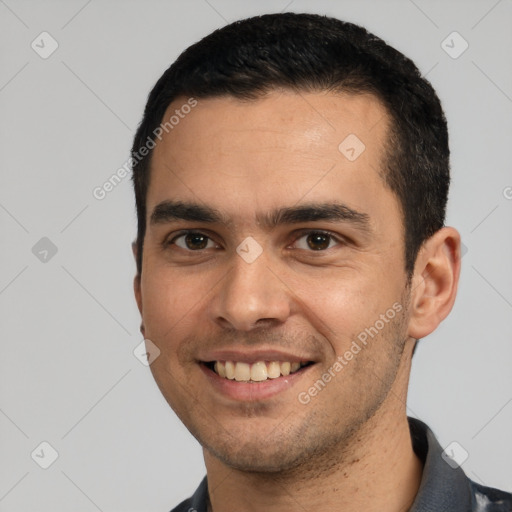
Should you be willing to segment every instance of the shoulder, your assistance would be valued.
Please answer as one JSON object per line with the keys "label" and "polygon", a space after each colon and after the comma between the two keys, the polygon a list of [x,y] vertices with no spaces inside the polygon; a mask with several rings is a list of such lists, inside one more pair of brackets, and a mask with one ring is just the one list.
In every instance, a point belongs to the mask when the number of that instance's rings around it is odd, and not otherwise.
{"label": "shoulder", "polygon": [[409,418],[413,447],[416,454],[424,465],[422,478],[418,492],[410,512],[442,511],[459,512],[512,512],[512,494],[476,483],[468,477],[458,463],[452,459],[447,451],[443,449],[433,433],[426,424],[417,419]]}
{"label": "shoulder", "polygon": [[192,498],[188,498],[171,510],[171,512],[197,512],[192,505]]}
{"label": "shoulder", "polygon": [[179,505],[171,510],[171,512],[207,512],[208,490],[206,477],[205,477],[193,495],[189,498],[180,503]]}
{"label": "shoulder", "polygon": [[475,512],[512,512],[512,494],[498,489],[483,486],[470,480],[470,484],[473,506],[472,510]]}

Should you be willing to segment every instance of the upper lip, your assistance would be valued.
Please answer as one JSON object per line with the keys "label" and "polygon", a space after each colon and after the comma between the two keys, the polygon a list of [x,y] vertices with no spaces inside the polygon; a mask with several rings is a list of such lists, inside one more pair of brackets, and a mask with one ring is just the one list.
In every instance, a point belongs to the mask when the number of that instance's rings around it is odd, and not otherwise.
{"label": "upper lip", "polygon": [[260,361],[298,362],[307,362],[314,361],[314,358],[308,355],[293,354],[286,352],[273,349],[264,350],[230,349],[218,349],[201,355],[198,359],[202,362],[226,361],[243,362],[249,364],[253,364]]}

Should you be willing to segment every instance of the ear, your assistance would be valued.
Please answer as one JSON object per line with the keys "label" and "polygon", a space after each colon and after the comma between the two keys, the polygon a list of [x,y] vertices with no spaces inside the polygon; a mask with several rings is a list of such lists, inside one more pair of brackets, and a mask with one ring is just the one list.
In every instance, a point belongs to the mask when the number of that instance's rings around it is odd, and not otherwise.
{"label": "ear", "polygon": [[[142,312],[142,302],[141,281],[141,277],[138,271],[134,278],[134,293],[136,301],[139,311],[142,317],[143,310]],[[138,258],[138,245],[136,241],[132,243],[132,251],[137,264]],[[141,327],[141,331],[142,329],[144,327]]]}
{"label": "ear", "polygon": [[411,296],[410,309],[409,336],[418,339],[422,338],[433,332],[446,317],[452,309],[456,295],[460,272],[460,235],[456,229],[449,227],[444,227],[432,235],[422,246],[417,257],[411,284]]}

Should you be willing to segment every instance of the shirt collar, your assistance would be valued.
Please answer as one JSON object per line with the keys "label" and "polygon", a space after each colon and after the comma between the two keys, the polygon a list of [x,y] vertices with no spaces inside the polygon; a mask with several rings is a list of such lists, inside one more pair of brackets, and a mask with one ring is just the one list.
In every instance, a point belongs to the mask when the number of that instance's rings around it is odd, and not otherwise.
{"label": "shirt collar", "polygon": [[408,418],[413,446],[415,453],[424,463],[422,478],[417,495],[409,512],[465,512],[471,509],[471,491],[468,479],[461,468],[457,465],[453,467],[447,463],[442,456],[443,450],[432,432],[425,423],[413,418]]}

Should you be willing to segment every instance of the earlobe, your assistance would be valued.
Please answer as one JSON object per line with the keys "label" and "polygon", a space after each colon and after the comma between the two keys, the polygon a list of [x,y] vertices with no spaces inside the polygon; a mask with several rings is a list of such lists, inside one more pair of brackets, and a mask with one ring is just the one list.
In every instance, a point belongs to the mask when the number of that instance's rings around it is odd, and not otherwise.
{"label": "earlobe", "polygon": [[[142,317],[142,302],[141,281],[141,277],[138,271],[135,277],[133,285],[134,287],[134,293],[136,301],[139,311]],[[137,264],[138,252],[138,247],[136,242],[132,242],[132,251]]]}
{"label": "earlobe", "polygon": [[411,292],[409,336],[419,339],[424,337],[433,332],[452,309],[456,295],[460,271],[460,235],[454,228],[444,227],[426,240],[419,251],[411,284]]}
{"label": "earlobe", "polygon": [[134,293],[136,301],[139,311],[142,316],[142,308],[141,279],[139,274],[137,274],[134,278]]}
{"label": "earlobe", "polygon": [[142,299],[141,284],[141,279],[140,274],[137,274],[134,279],[134,292],[137,305],[142,318],[141,322],[140,331],[145,339],[145,329],[143,317]]}

